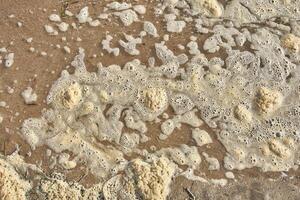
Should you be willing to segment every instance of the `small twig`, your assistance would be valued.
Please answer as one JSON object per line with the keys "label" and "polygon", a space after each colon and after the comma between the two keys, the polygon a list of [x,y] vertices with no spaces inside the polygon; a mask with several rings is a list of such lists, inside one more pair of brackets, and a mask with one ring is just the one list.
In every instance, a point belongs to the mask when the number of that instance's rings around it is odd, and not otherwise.
{"label": "small twig", "polygon": [[65,12],[68,8],[70,6],[68,5],[79,3],[79,1],[77,0],[73,1],[75,0],[64,0],[63,2],[62,0],[61,14],[60,12],[61,17],[66,17]]}
{"label": "small twig", "polygon": [[185,192],[186,191],[188,195],[190,200],[195,200],[196,199],[194,195],[188,188],[184,188]]}
{"label": "small twig", "polygon": [[248,12],[256,17],[256,19],[258,19],[259,21],[260,18],[261,17],[254,12],[247,6],[243,3],[240,2],[240,5],[245,8]]}
{"label": "small twig", "polygon": [[84,174],[81,176],[80,177],[78,181],[78,183],[82,181],[87,175],[88,174],[88,170],[86,170]]}

